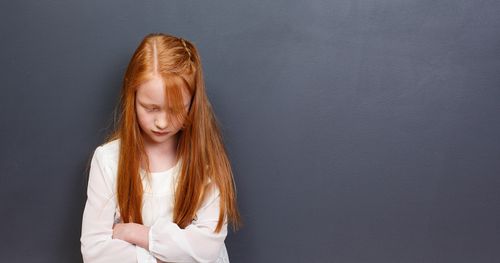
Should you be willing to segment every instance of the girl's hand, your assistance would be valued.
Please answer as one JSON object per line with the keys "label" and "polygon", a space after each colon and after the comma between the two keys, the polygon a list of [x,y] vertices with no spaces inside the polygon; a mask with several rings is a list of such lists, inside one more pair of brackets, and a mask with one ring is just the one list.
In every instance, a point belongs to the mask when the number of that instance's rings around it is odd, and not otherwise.
{"label": "girl's hand", "polygon": [[115,223],[113,226],[113,233],[112,238],[115,239],[120,239],[129,242],[129,240],[130,234],[132,230],[131,225],[130,223]]}
{"label": "girl's hand", "polygon": [[113,226],[113,232],[112,239],[120,239],[127,242],[141,247],[149,251],[149,242],[148,238],[149,234],[149,227],[140,224],[132,223],[115,223]]}

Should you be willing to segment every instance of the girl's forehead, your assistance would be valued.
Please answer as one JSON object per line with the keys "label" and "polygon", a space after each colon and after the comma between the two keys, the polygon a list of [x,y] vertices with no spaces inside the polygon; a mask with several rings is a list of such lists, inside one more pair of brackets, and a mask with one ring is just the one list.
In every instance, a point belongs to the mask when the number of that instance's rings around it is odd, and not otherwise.
{"label": "girl's forehead", "polygon": [[140,85],[139,86],[137,90],[137,97],[139,97],[145,99],[153,100],[163,98],[165,93],[163,81],[159,78],[155,77],[145,82]]}
{"label": "girl's forehead", "polygon": [[[163,105],[165,97],[165,84],[162,78],[158,77],[159,76],[154,76],[154,77],[143,83],[138,87],[137,94],[137,98],[140,102],[150,104]],[[180,90],[185,104],[190,102],[191,97],[188,90],[183,83],[178,83],[179,81],[174,82],[176,83],[167,83],[170,84],[174,84],[175,88]]]}

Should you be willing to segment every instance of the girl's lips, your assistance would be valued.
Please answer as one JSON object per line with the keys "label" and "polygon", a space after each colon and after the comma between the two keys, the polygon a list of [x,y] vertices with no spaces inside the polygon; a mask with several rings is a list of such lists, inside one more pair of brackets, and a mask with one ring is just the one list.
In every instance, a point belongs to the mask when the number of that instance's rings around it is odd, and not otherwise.
{"label": "girl's lips", "polygon": [[162,136],[168,134],[168,132],[164,132],[162,133],[154,131],[152,132],[155,133],[157,135]]}

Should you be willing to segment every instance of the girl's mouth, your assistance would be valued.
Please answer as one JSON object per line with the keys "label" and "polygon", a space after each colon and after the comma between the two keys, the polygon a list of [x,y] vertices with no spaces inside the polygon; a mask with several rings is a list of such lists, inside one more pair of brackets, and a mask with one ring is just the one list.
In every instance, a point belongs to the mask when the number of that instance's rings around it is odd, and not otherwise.
{"label": "girl's mouth", "polygon": [[161,132],[163,133],[159,132],[153,131],[153,133],[159,136],[163,136],[168,134],[168,132]]}

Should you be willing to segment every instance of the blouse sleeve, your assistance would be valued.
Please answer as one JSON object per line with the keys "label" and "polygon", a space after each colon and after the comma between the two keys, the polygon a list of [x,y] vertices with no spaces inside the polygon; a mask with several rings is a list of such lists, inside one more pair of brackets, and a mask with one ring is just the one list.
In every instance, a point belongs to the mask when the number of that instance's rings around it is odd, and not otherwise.
{"label": "blouse sleeve", "polygon": [[103,164],[103,153],[100,145],[95,151],[91,161],[91,165],[89,173],[89,179],[87,191],[87,198],[82,220],[81,245],[81,251],[84,262],[91,263],[107,262],[110,263],[116,262],[123,263],[129,263],[142,262],[145,256],[141,248],[120,239],[112,239],[113,228],[116,207],[116,203],[114,199],[108,168]]}
{"label": "blouse sleeve", "polygon": [[202,204],[200,209],[197,211],[195,220],[183,230],[177,224],[173,223],[170,218],[160,218],[149,228],[149,250],[152,255],[161,261],[170,262],[212,262],[216,261],[223,247],[227,232],[227,218],[224,218],[224,225],[219,233],[214,232],[216,226],[218,222],[219,210],[220,193],[217,187],[211,187],[209,193]]}

